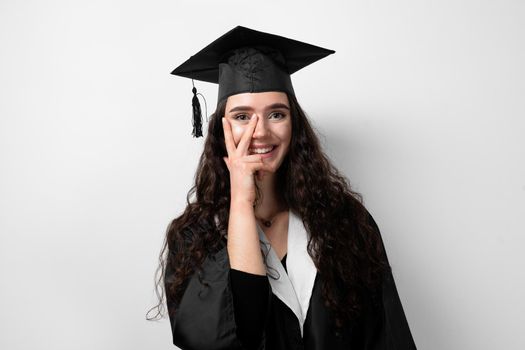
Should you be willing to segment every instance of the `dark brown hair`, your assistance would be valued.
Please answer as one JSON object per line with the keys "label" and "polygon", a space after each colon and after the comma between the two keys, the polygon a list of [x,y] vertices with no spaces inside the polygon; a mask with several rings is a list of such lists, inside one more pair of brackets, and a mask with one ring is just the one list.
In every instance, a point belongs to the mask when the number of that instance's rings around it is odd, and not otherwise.
{"label": "dark brown hair", "polygon": [[[322,291],[325,304],[333,313],[336,327],[341,327],[345,322],[355,320],[361,313],[365,297],[375,295],[384,274],[389,268],[378,229],[362,202],[362,196],[352,190],[348,182],[331,163],[327,156],[323,153],[317,136],[294,96],[288,95],[292,121],[292,136],[289,151],[277,173],[279,191],[288,207],[300,216],[310,236],[308,250],[322,279]],[[219,104],[209,123],[208,132],[195,176],[195,184],[188,193],[186,210],[169,224],[156,273],[156,288],[160,303],[151,310],[157,309],[156,319],[164,313],[164,292],[171,312],[175,312],[189,278],[193,273],[198,272],[205,258],[224,247],[229,213],[230,197],[229,173],[222,157],[227,156],[221,120],[224,115],[225,101]]]}

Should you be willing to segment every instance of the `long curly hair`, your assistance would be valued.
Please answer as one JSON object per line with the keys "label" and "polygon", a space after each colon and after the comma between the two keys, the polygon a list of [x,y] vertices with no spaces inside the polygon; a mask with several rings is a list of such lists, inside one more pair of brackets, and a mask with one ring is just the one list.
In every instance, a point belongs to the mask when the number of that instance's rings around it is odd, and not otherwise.
{"label": "long curly hair", "polygon": [[[348,322],[356,320],[364,309],[364,298],[377,295],[384,273],[390,269],[378,229],[363,204],[362,195],[352,190],[345,178],[332,164],[321,148],[319,140],[294,95],[288,94],[292,124],[292,135],[289,151],[277,172],[278,190],[287,206],[298,214],[310,236],[307,249],[321,277],[324,303],[333,312],[335,325],[338,329]],[[170,313],[175,312],[190,276],[198,272],[205,258],[225,246],[230,203],[230,176],[223,159],[227,155],[221,121],[225,111],[225,101],[222,101],[209,121],[208,132],[195,176],[195,183],[188,193],[187,206],[183,213],[169,224],[159,259],[159,266],[156,272],[156,288],[159,304],[148,311],[158,310],[152,320],[164,316],[164,295],[168,304]]]}

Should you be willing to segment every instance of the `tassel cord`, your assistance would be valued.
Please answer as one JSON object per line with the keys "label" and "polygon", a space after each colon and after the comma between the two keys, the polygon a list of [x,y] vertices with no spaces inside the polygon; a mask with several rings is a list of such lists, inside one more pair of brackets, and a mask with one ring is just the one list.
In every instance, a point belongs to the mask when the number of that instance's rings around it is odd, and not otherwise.
{"label": "tassel cord", "polygon": [[195,95],[200,96],[201,96],[204,102],[205,106],[205,110],[206,122],[210,121],[208,120],[207,107],[207,103],[205,98],[203,94],[202,93],[198,93]]}

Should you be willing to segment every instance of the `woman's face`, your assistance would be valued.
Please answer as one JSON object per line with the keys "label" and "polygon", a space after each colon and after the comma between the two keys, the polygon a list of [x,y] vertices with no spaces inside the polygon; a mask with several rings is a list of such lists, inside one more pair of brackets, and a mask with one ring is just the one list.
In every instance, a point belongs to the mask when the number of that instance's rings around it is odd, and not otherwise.
{"label": "woman's face", "polygon": [[237,146],[248,125],[250,119],[257,114],[257,123],[253,133],[248,151],[249,154],[261,154],[263,158],[263,162],[269,165],[269,168],[275,173],[281,164],[287,153],[290,145],[292,126],[289,103],[287,95],[282,92],[263,92],[259,93],[244,93],[231,96],[227,99],[225,110],[225,118],[227,118],[231,126],[233,138],[236,146]]}

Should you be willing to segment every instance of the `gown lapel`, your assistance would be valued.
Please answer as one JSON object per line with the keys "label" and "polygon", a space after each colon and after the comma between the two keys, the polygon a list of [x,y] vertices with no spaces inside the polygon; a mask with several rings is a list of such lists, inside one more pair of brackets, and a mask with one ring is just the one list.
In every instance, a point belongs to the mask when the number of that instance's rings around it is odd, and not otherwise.
{"label": "gown lapel", "polygon": [[315,266],[307,251],[308,236],[301,219],[290,210],[289,213],[289,220],[287,248],[287,273],[274,250],[272,249],[269,241],[261,228],[257,224],[257,229],[261,243],[261,247],[266,256],[267,274],[276,278],[268,277],[273,292],[296,316],[300,324],[301,336],[303,333],[303,326],[305,321],[317,271]]}
{"label": "gown lapel", "polygon": [[313,261],[307,251],[308,235],[301,219],[290,211],[289,221],[288,242],[288,254],[286,262],[289,278],[297,296],[304,318],[301,325],[301,330],[304,323],[310,302],[316,276],[317,270]]}

